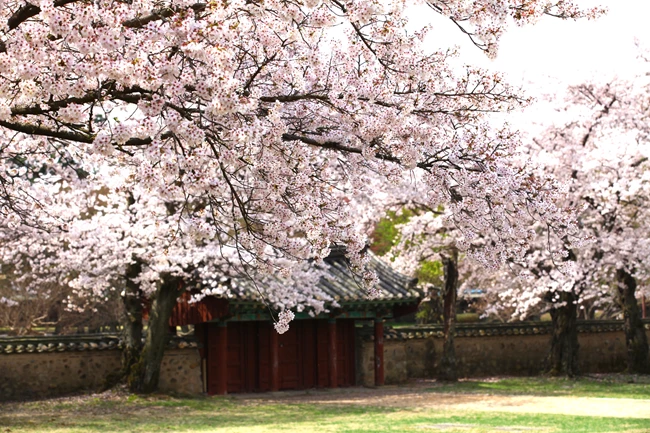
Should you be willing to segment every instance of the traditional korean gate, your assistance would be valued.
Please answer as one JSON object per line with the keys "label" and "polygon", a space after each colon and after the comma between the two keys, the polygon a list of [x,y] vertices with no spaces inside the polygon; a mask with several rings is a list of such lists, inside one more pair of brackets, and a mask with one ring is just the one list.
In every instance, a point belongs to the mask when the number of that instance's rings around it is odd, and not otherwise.
{"label": "traditional korean gate", "polygon": [[[228,393],[272,391],[272,333],[275,332],[269,322],[228,322],[227,328],[211,322],[207,324],[206,348],[204,352],[207,358],[207,385],[209,394],[221,393],[220,381],[226,379]],[[327,320],[297,320],[292,322],[289,331],[277,337],[278,371],[279,380],[278,388],[282,390],[295,389],[304,389],[330,386],[329,376],[331,357],[328,348],[329,333]],[[337,386],[352,386],[355,382],[354,320],[341,320],[336,323],[336,356]],[[227,357],[220,352],[226,335]],[[225,360],[227,372],[220,371]]]}

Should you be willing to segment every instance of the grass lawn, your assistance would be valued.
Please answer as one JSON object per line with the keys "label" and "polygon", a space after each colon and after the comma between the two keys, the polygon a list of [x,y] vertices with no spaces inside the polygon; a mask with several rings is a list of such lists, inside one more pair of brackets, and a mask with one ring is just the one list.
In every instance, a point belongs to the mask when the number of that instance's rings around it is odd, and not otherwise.
{"label": "grass lawn", "polygon": [[430,392],[505,395],[563,396],[584,397],[619,398],[648,399],[650,405],[650,377],[627,375],[604,375],[596,377],[584,377],[575,379],[538,377],[512,378],[491,381],[469,380],[453,384],[438,384],[426,390]]}
{"label": "grass lawn", "polygon": [[[621,380],[608,380],[613,386],[606,386],[599,381],[585,379],[575,382],[546,379],[509,379],[489,382],[465,382],[455,385],[425,386],[415,389],[392,388],[375,391],[318,392],[286,398],[282,394],[260,398],[220,397],[180,398],[161,395],[146,397],[129,396],[116,393],[0,405],[0,433],[37,432],[102,432],[235,432],[239,433],[284,432],[461,432],[469,433],[495,432],[619,432],[650,433],[650,418],[607,416],[595,412],[592,416],[576,416],[568,414],[520,413],[472,408],[472,403],[479,393],[492,393],[501,395],[479,397],[483,406],[492,399],[514,398],[529,389],[530,399],[553,399],[562,394],[588,396],[575,400],[594,401],[593,396],[620,403],[631,402],[644,405],[639,399],[645,398],[650,406],[650,384],[628,384]],[[412,398],[413,404],[391,404],[391,391]],[[447,405],[435,405],[442,397],[456,401],[467,400],[462,409]],[[362,396],[364,400],[353,402],[351,396]],[[328,397],[320,402],[319,396]]]}

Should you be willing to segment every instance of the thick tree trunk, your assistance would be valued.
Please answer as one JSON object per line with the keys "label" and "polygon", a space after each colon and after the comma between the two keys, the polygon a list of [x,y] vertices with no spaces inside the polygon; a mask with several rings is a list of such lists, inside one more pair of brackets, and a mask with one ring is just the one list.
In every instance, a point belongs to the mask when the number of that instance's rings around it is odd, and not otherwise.
{"label": "thick tree trunk", "polygon": [[454,249],[450,257],[443,257],[444,272],[445,282],[443,304],[443,321],[444,337],[442,355],[438,370],[438,379],[444,381],[458,381],[457,364],[455,354],[454,337],[456,317],[456,307],[458,280],[458,252]]}
{"label": "thick tree trunk", "polygon": [[573,377],[579,375],[578,364],[578,349],[579,347],[577,334],[577,312],[576,295],[571,292],[561,292],[560,296],[560,300],[564,305],[552,308],[550,312],[553,326],[552,333],[551,349],[546,359],[546,371],[549,375]]}
{"label": "thick tree trunk", "polygon": [[144,347],[141,352],[138,362],[133,365],[127,379],[129,388],[132,392],[143,393],[149,393],[157,390],[159,380],[161,364],[165,348],[169,340],[169,320],[177,299],[182,289],[182,279],[165,275],[152,300]]}
{"label": "thick tree trunk", "polygon": [[123,347],[121,359],[121,367],[120,371],[111,374],[105,379],[104,388],[108,389],[113,387],[119,383],[126,377],[128,377],[132,368],[138,362],[143,346],[143,316],[142,293],[138,284],[133,281],[141,272],[141,262],[136,261],[128,266],[125,274],[126,282],[123,294],[121,294],[123,310],[121,315],[120,322],[123,328],[122,335]]}
{"label": "thick tree trunk", "polygon": [[638,374],[650,374],[650,369],[649,348],[647,338],[635,294],[637,286],[636,279],[626,269],[617,269],[616,276],[618,285],[616,299],[624,314],[624,328],[627,352],[627,372]]}
{"label": "thick tree trunk", "polygon": [[122,354],[122,368],[124,375],[128,375],[133,365],[138,361],[143,345],[143,315],[142,294],[138,284],[134,282],[134,279],[139,276],[142,268],[141,262],[137,261],[128,266],[126,273],[126,282],[124,294],[122,298],[124,309],[122,324],[123,324],[123,336],[124,346]]}

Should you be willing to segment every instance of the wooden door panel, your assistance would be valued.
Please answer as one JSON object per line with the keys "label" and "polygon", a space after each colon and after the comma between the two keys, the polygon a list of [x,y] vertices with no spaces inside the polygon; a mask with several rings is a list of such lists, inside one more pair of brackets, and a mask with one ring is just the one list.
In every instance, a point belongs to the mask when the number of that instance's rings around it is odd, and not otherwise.
{"label": "wooden door panel", "polygon": [[300,379],[301,365],[301,360],[299,342],[299,327],[298,322],[294,322],[288,331],[278,336],[279,351],[280,389],[298,389],[301,383]]}
{"label": "wooden door panel", "polygon": [[257,390],[262,391],[269,391],[271,388],[271,368],[270,359],[271,355],[270,348],[270,333],[274,331],[269,323],[265,322],[259,322],[257,329],[258,351],[258,377]]}
{"label": "wooden door panel", "polygon": [[302,358],[302,381],[301,388],[305,389],[314,388],[317,383],[317,371],[316,348],[316,328],[313,320],[308,320],[307,321],[303,321],[300,330],[300,347]]}
{"label": "wooden door panel", "polygon": [[243,365],[243,337],[244,333],[243,324],[238,322],[228,323],[228,353],[227,357],[228,373],[228,379],[227,384],[228,393],[244,392],[244,379],[245,369]]}
{"label": "wooden door panel", "polygon": [[324,388],[329,386],[329,362],[328,339],[328,327],[327,320],[316,320],[316,345],[317,367],[317,387],[321,387]]}
{"label": "wooden door panel", "polygon": [[354,385],[355,377],[354,369],[355,363],[354,328],[354,320],[341,320],[337,322],[337,385],[343,387]]}
{"label": "wooden door panel", "polygon": [[[288,332],[278,336],[278,349],[280,384],[280,389],[300,389],[329,386],[329,374],[328,325],[327,320],[306,320],[293,322]],[[271,389],[271,332],[275,332],[270,323],[264,322],[230,322],[227,328],[227,393],[266,391]],[[336,325],[337,341],[337,386],[354,386],[355,372],[354,320],[339,320]],[[207,382],[208,393],[215,394],[217,389],[218,367],[219,329],[217,323],[209,323],[204,326]]]}
{"label": "wooden door panel", "polygon": [[218,358],[219,338],[218,329],[215,323],[210,323],[204,328],[205,334],[205,341],[207,342],[206,353],[206,377],[208,392],[209,395],[213,395],[217,393],[218,385]]}

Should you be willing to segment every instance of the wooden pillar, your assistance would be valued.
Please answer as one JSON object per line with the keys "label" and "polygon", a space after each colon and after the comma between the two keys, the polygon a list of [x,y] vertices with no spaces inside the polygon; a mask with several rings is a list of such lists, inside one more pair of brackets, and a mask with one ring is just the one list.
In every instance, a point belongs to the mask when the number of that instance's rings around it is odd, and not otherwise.
{"label": "wooden pillar", "polygon": [[218,345],[219,345],[217,353],[218,358],[217,385],[217,394],[222,395],[227,394],[227,389],[228,367],[227,363],[228,357],[228,333],[227,322],[220,322],[217,328],[218,330]]}
{"label": "wooden pillar", "polygon": [[337,388],[338,384],[337,356],[337,343],[336,320],[331,318],[328,322],[328,348],[329,358],[328,362],[329,366],[329,384],[330,388]]}
{"label": "wooden pillar", "polygon": [[380,386],[384,385],[384,326],[383,319],[377,318],[374,323],[374,347],[375,363],[374,368],[375,382],[375,386]]}
{"label": "wooden pillar", "polygon": [[270,352],[271,382],[270,387],[272,391],[279,391],[280,387],[279,357],[279,335],[275,329],[271,328],[270,335]]}

